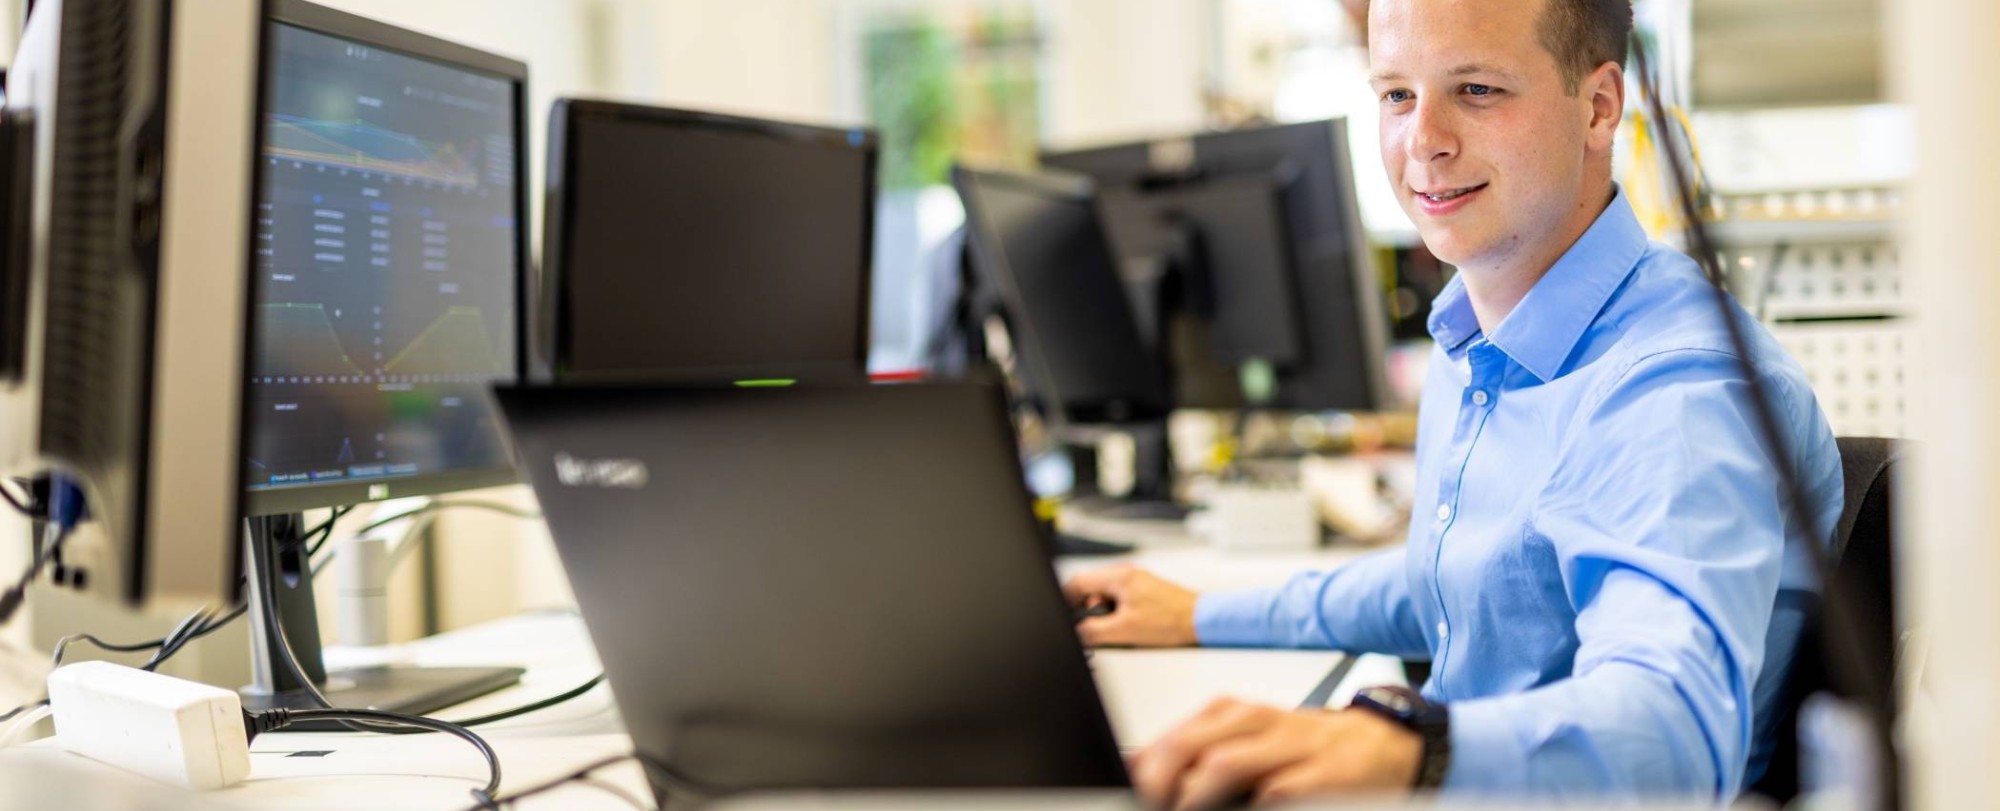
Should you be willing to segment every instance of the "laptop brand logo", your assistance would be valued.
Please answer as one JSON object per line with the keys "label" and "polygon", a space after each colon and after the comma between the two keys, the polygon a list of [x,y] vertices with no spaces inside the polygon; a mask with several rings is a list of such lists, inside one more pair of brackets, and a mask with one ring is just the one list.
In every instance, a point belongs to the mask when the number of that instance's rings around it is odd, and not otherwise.
{"label": "laptop brand logo", "polygon": [[644,488],[649,480],[649,471],[642,461],[635,459],[586,459],[574,457],[564,452],[556,452],[554,459],[558,481],[564,486],[635,490]]}

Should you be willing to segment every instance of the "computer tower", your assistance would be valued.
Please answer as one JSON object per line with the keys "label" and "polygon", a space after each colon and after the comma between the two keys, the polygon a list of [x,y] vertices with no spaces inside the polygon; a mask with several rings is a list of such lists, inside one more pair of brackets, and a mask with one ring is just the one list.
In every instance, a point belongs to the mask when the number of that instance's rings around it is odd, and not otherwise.
{"label": "computer tower", "polygon": [[240,547],[240,442],[254,143],[262,7],[259,0],[43,0],[34,5],[7,83],[7,115],[32,122],[32,151],[26,168],[31,184],[24,273],[19,369],[0,381],[0,471],[13,476],[53,472],[73,479],[84,491],[88,514],[66,539],[50,571],[57,584],[128,605],[177,606],[233,600]]}

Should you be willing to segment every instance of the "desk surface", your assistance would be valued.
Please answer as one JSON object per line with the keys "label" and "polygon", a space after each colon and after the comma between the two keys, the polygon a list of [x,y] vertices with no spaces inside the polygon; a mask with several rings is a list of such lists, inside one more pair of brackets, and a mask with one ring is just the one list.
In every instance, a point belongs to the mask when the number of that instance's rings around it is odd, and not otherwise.
{"label": "desk surface", "polygon": [[[437,735],[390,736],[343,733],[269,733],[253,741],[251,779],[203,798],[223,807],[306,809],[452,809],[471,805],[470,791],[485,780],[485,763],[462,741]],[[1101,650],[1093,653],[1093,670],[1122,747],[1141,748],[1214,698],[1223,695],[1293,707],[1315,689],[1344,655],[1331,652],[1188,649],[1184,650]],[[520,684],[439,714],[458,719],[516,706],[569,690],[599,672],[597,662],[579,617],[564,612],[523,615],[430,638],[393,650],[395,660],[426,665],[515,664],[528,668]],[[504,795],[565,774],[598,759],[628,751],[630,744],[606,686],[564,704],[479,729],[499,753],[504,771]],[[1125,559],[1202,590],[1275,583],[1302,569],[1337,566],[1357,553],[1350,551],[1250,555],[1221,553],[1204,547],[1168,546],[1118,558],[1063,562],[1065,572]],[[574,784],[521,802],[522,809],[630,808],[614,794],[586,785]],[[1362,656],[1328,704],[1340,707],[1359,685],[1401,682],[1400,665],[1392,659]],[[103,769],[44,741],[6,751],[3,761],[14,767],[39,764]],[[640,769],[630,762],[599,772],[607,783],[650,801]],[[330,649],[328,662],[336,666],[380,659],[359,652]]]}

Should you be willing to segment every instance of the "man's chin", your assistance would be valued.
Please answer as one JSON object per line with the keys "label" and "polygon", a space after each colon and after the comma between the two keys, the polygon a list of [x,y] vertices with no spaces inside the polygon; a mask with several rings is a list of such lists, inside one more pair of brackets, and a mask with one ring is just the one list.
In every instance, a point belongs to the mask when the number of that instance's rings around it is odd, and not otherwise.
{"label": "man's chin", "polygon": [[1419,236],[1427,250],[1440,261],[1460,268],[1472,262],[1480,253],[1481,246],[1477,244],[1459,229],[1436,228],[1419,228]]}

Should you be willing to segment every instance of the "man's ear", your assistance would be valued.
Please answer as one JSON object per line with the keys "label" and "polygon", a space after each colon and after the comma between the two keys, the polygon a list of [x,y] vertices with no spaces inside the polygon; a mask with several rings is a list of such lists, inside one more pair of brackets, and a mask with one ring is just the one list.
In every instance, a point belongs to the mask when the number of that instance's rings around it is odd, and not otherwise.
{"label": "man's ear", "polygon": [[1589,98],[1591,114],[1589,122],[1589,145],[1591,149],[1609,152],[1613,147],[1616,129],[1623,117],[1625,85],[1622,67],[1614,62],[1605,62],[1584,79],[1578,91]]}

